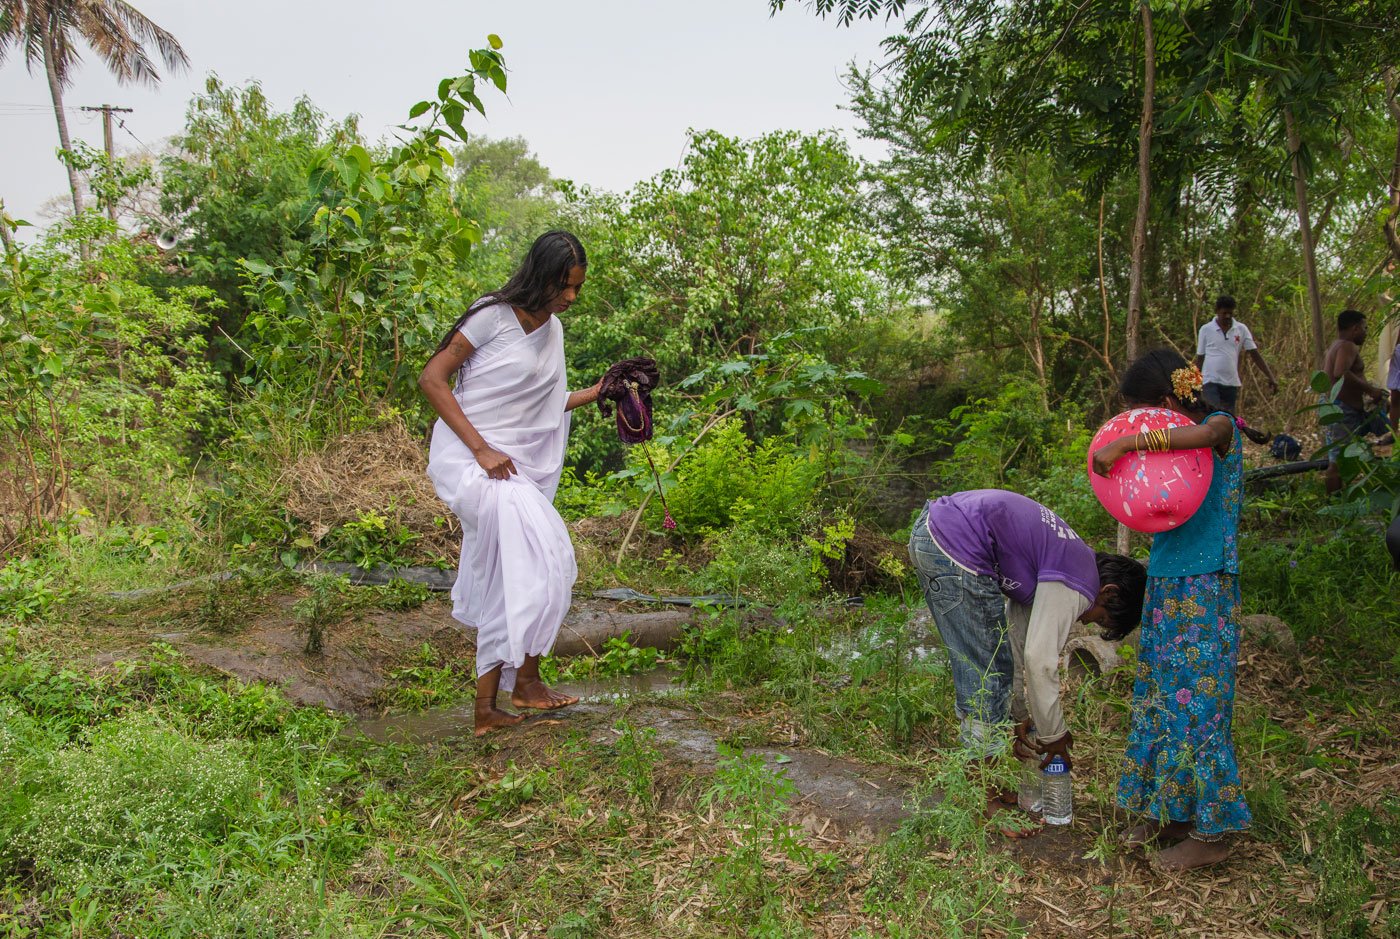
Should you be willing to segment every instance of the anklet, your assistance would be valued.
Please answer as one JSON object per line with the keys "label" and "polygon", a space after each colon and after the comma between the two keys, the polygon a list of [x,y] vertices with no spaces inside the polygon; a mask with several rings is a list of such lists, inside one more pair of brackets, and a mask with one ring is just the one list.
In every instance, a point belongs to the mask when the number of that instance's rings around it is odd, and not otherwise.
{"label": "anklet", "polygon": [[1223,841],[1225,836],[1223,832],[1212,834],[1204,834],[1193,828],[1188,834],[1189,838],[1202,843],[1211,844],[1217,843]]}

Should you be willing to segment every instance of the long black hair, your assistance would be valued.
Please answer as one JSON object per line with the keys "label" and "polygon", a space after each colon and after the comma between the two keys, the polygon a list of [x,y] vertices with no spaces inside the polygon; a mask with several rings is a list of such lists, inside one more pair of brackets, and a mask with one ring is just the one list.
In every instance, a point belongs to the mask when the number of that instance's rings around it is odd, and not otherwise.
{"label": "long black hair", "polygon": [[1120,395],[1128,402],[1155,403],[1168,396],[1173,396],[1188,410],[1202,413],[1229,411],[1202,390],[1182,396],[1177,393],[1172,380],[1172,373],[1188,367],[1187,361],[1176,351],[1166,346],[1145,353],[1131,363],[1122,376],[1119,389]]}
{"label": "long black hair", "polygon": [[472,303],[447,333],[433,355],[445,349],[470,315],[487,306],[497,303],[506,303],[532,313],[542,311],[567,288],[571,271],[575,267],[587,268],[587,256],[582,244],[572,233],[561,230],[551,230],[539,236],[529,250],[520,266],[503,287],[479,298]]}

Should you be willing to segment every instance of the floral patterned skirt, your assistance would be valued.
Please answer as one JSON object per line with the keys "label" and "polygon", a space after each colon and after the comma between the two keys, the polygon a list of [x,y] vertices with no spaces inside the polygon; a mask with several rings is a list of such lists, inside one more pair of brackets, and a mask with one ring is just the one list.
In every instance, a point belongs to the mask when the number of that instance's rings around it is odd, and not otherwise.
{"label": "floral patterned skirt", "polygon": [[1219,573],[1170,578],[1148,577],[1138,665],[1132,700],[1131,725],[1116,799],[1122,808],[1163,821],[1191,822],[1203,835],[1246,829],[1252,819],[1244,798],[1232,737],[1240,595],[1237,575]]}

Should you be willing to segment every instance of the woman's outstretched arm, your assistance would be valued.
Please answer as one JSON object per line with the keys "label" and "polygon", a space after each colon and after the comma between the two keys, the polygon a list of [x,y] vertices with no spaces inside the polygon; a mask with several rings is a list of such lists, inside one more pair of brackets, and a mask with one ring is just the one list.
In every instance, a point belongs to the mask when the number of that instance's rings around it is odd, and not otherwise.
{"label": "woman's outstretched arm", "polygon": [[596,383],[588,388],[570,392],[566,404],[566,410],[572,411],[578,407],[593,403],[598,399],[602,381],[601,379]]}

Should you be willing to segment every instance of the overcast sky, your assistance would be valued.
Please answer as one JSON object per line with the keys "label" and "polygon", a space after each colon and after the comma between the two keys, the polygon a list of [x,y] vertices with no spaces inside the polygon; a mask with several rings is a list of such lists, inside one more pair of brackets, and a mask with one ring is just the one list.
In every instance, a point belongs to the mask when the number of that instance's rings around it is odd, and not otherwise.
{"label": "overcast sky", "polygon": [[[409,105],[434,93],[439,78],[464,72],[469,49],[484,46],[487,33],[499,34],[510,73],[508,97],[484,92],[489,117],[468,122],[468,128],[492,137],[523,136],[554,175],[618,192],[680,161],[687,128],[713,128],[746,138],[776,129],[840,129],[865,157],[878,154],[869,142],[857,142],[842,80],[848,62],[879,63],[885,24],[862,22],[847,29],[817,18],[798,0],[771,18],[765,0],[390,0],[244,0],[238,4],[208,0],[133,0],[137,8],[176,36],[192,60],[189,72],[166,76],[158,89],[118,86],[88,51],[64,100],[70,108],[107,103],[135,108],[115,134],[121,153],[152,146],[182,128],[185,105],[211,71],[230,83],[257,79],[280,109],[304,93],[334,118],[357,112],[364,134],[376,139],[405,118]],[[10,214],[37,222],[40,204],[66,192],[66,178],[55,156],[57,135],[41,65],[32,76],[13,52],[0,69],[0,193]],[[71,110],[70,133],[98,147],[102,141],[100,115]]]}

